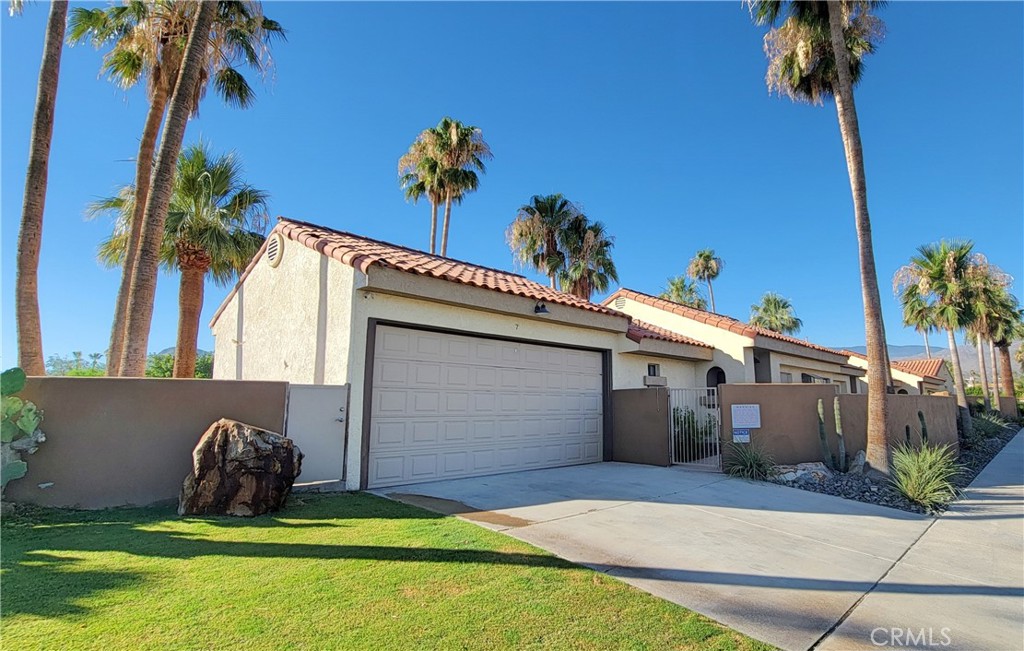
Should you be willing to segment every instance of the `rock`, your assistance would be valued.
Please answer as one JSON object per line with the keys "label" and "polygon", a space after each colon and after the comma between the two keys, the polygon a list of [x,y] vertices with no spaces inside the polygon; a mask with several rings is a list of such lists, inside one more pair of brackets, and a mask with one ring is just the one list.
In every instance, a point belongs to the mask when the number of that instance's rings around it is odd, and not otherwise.
{"label": "rock", "polygon": [[833,476],[833,473],[822,462],[815,462],[811,463],[803,463],[795,465],[782,465],[776,467],[777,478],[787,482],[821,482]]}
{"label": "rock", "polygon": [[861,450],[856,453],[856,454],[849,467],[848,474],[860,474],[863,472],[866,460],[866,455],[865,451]]}
{"label": "rock", "polygon": [[303,455],[291,440],[280,435],[229,419],[221,419],[212,425],[200,439],[193,452],[192,471],[184,480],[179,500],[178,515],[215,515],[256,516],[282,508],[295,479],[299,476]]}

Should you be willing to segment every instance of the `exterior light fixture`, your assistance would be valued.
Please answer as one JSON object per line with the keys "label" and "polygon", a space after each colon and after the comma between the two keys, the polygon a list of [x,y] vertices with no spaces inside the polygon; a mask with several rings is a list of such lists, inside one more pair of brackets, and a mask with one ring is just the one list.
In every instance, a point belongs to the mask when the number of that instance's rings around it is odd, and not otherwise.
{"label": "exterior light fixture", "polygon": [[546,306],[544,302],[538,302],[534,309],[534,315],[546,316],[550,314],[550,313]]}

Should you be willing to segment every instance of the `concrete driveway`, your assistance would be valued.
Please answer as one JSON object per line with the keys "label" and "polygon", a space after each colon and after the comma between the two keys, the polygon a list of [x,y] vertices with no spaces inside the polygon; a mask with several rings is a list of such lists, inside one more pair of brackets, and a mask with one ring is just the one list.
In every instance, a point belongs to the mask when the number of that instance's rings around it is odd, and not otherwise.
{"label": "concrete driveway", "polygon": [[741,632],[786,649],[809,649],[825,637],[931,525],[932,518],[770,484],[753,483],[708,473],[619,463],[605,463],[414,485],[379,491],[390,497],[462,517],[536,545],[566,559],[600,570],[649,592],[709,616]]}

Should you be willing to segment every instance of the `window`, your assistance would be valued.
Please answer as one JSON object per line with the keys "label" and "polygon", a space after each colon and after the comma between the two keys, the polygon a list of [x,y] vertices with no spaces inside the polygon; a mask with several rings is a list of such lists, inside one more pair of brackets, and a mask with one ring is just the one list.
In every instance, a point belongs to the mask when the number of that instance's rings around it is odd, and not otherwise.
{"label": "window", "polygon": [[715,366],[708,370],[706,378],[706,386],[710,388],[715,388],[722,384],[726,383],[726,377],[724,371],[719,367]]}
{"label": "window", "polygon": [[660,364],[652,363],[647,364],[647,375],[649,376],[656,377],[660,376]]}
{"label": "window", "polygon": [[824,384],[828,384],[832,382],[830,378],[813,375],[806,373],[801,373],[801,383]]}
{"label": "window", "polygon": [[788,372],[780,372],[780,381],[783,383],[793,383],[793,377],[792,373]]}

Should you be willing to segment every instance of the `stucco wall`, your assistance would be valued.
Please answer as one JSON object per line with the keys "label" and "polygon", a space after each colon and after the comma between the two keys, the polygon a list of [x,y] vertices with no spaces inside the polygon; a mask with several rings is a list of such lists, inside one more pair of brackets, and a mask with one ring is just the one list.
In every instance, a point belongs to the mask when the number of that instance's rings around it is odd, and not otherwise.
{"label": "stucco wall", "polygon": [[[778,464],[791,464],[824,460],[818,430],[817,400],[823,400],[826,431],[831,451],[835,453],[837,446],[834,412],[835,387],[831,385],[798,384],[784,385],[746,385],[721,386],[722,418],[722,436],[727,443],[731,441],[732,426],[731,409],[732,404],[760,404],[762,427],[751,431],[751,442],[765,448]],[[905,440],[905,426],[911,425],[911,441],[913,445],[920,445],[920,423],[917,412],[924,412],[931,443],[957,445],[955,400],[946,397],[900,395],[890,397],[888,439],[891,445]],[[867,395],[839,395],[846,450],[850,457],[866,446]]]}
{"label": "stucco wall", "polygon": [[[665,377],[669,388],[691,388],[697,386],[695,382],[695,362],[680,360],[657,356],[651,356],[632,354],[617,354],[613,360],[613,385],[615,389],[625,389],[644,388],[643,378],[647,373],[648,364],[659,364],[661,377]],[[703,376],[699,386],[703,386]]]}
{"label": "stucco wall", "polygon": [[260,259],[215,321],[213,328],[215,339],[215,379],[266,379],[311,384],[343,384],[348,382],[348,354],[354,270],[286,238],[282,247],[280,264],[275,268]]}
{"label": "stucco wall", "polygon": [[818,376],[829,378],[834,383],[841,386],[840,393],[850,393],[849,375],[843,374],[840,370],[839,365],[823,361],[796,357],[773,351],[771,354],[772,382],[781,382],[781,372],[788,372],[792,374],[794,383],[801,383],[801,373],[807,373]]}
{"label": "stucco wall", "polygon": [[613,461],[664,466],[671,465],[670,442],[671,433],[669,395],[667,389],[620,389],[612,392],[613,420]]}
{"label": "stucco wall", "polygon": [[713,361],[697,363],[695,369],[697,386],[705,386],[707,371],[714,366],[722,367],[728,382],[754,382],[753,367],[748,368],[745,364],[745,348],[753,345],[753,339],[711,326],[626,298],[623,307],[617,309],[641,320],[693,338],[715,347]]}
{"label": "stucco wall", "polygon": [[[284,425],[287,384],[282,382],[249,382],[168,379],[29,377],[21,397],[36,403],[44,412],[43,430],[47,438],[35,454],[28,456],[28,475],[9,484],[4,492],[7,499],[47,506],[97,508],[124,505],[143,505],[163,500],[176,499],[191,463],[191,454],[196,443],[211,424],[223,416],[281,433]],[[49,488],[39,488],[39,484],[51,483]]]}

